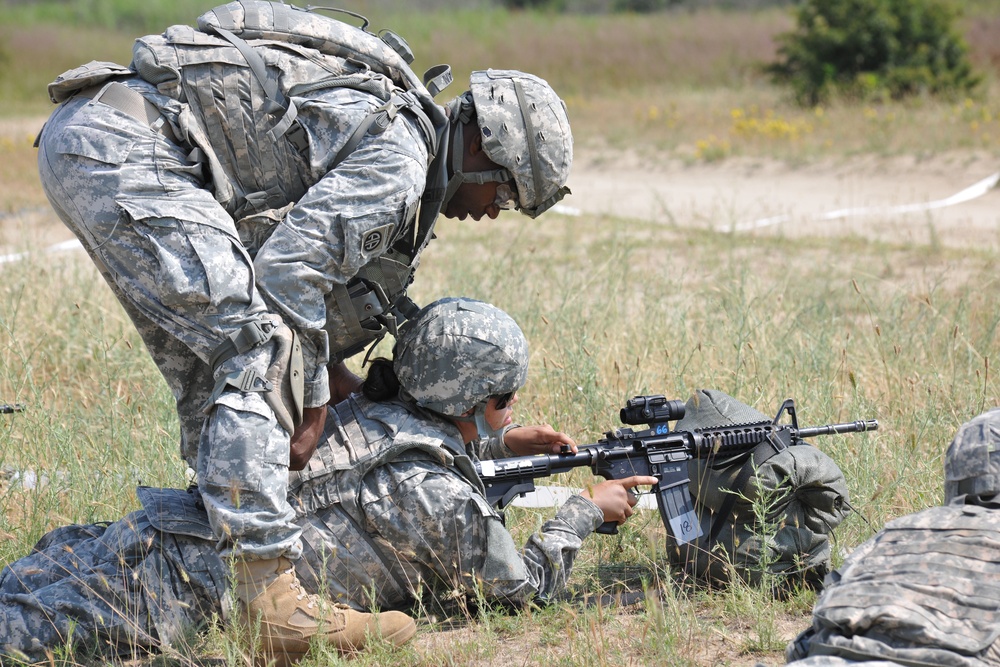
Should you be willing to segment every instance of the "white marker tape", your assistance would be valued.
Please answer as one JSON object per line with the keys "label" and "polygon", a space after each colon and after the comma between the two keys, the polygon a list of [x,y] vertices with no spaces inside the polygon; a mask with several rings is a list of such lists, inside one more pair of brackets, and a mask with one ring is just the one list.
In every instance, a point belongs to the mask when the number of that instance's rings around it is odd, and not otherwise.
{"label": "white marker tape", "polygon": [[568,216],[577,217],[581,215],[581,210],[577,208],[572,207],[560,204],[557,204],[551,207],[552,212]]}
{"label": "white marker tape", "polygon": [[[918,204],[907,204],[892,206],[858,207],[834,210],[823,214],[814,219],[821,220],[830,220],[871,215],[884,215],[920,212],[932,210],[960,204],[977,198],[986,194],[1000,182],[1000,171],[947,198]],[[727,232],[732,231],[740,232],[763,228],[777,225],[792,219],[792,215],[785,214],[756,220],[752,222],[738,224],[734,226],[721,225],[716,227],[717,231]]]}
{"label": "white marker tape", "polygon": [[[513,500],[510,504],[520,507],[538,508],[543,507],[560,507],[570,496],[581,493],[581,489],[558,486],[537,486],[535,490]],[[639,497],[639,502],[636,507],[643,509],[657,509],[656,499],[652,494],[642,493]]]}

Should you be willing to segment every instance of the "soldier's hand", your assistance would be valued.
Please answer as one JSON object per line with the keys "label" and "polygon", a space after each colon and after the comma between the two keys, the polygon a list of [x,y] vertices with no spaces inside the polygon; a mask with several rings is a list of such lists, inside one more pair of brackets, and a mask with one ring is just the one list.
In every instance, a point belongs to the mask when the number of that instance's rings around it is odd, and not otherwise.
{"label": "soldier's hand", "polygon": [[315,450],[323,432],[327,410],[326,406],[303,409],[303,420],[292,435],[290,441],[289,469],[297,471],[305,467]]}
{"label": "soldier's hand", "polygon": [[581,495],[589,498],[603,510],[605,522],[624,523],[633,513],[633,508],[638,502],[638,496],[629,491],[637,486],[656,484],[657,480],[655,477],[638,475],[618,480],[608,480],[582,490]]}
{"label": "soldier's hand", "polygon": [[541,454],[559,454],[563,446],[568,446],[573,453],[577,452],[577,446],[574,440],[567,434],[555,431],[549,424],[531,426],[520,426],[507,430],[503,437],[504,444],[516,454],[521,456]]}

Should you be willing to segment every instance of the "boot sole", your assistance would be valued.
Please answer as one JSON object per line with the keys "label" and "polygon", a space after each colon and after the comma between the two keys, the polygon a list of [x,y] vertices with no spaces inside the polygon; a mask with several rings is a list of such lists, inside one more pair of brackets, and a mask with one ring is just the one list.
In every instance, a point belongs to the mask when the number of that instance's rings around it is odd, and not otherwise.
{"label": "boot sole", "polygon": [[[300,653],[292,652],[276,652],[263,655],[256,663],[256,667],[291,667],[308,655],[308,651]],[[400,647],[414,637],[417,631],[416,622],[411,623],[391,634],[381,636],[385,641],[396,647]],[[338,646],[337,651],[344,655],[350,655],[361,651],[363,646],[354,647],[348,646]]]}
{"label": "boot sole", "polygon": [[[416,623],[412,621],[406,626],[401,628],[390,634],[384,634],[380,635],[381,639],[395,647],[399,647],[406,643],[416,635],[417,629]],[[337,646],[337,650],[344,655],[349,655],[359,653],[365,648],[365,642],[356,646],[346,644]]]}

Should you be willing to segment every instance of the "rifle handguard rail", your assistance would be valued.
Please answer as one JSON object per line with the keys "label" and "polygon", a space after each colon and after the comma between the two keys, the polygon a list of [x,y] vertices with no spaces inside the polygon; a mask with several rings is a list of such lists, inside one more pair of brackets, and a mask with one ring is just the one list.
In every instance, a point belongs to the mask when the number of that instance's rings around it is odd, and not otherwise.
{"label": "rifle handguard rail", "polygon": [[[575,453],[567,447],[560,453],[477,461],[475,465],[485,487],[488,501],[501,510],[516,498],[535,489],[534,479],[570,471],[575,468],[589,467],[594,474],[609,479],[618,479],[636,475],[654,476],[659,480],[653,488],[664,523],[680,545],[703,535],[688,494],[687,460],[748,453],[767,441],[776,452],[815,436],[876,431],[879,423],[875,419],[799,428],[793,399],[785,400],[773,421],[687,430],[670,430],[668,422],[684,416],[683,402],[666,400],[661,394],[631,398],[620,415],[624,423],[647,423],[650,428],[637,432],[630,428],[617,428],[608,432],[596,443],[581,445]],[[615,533],[616,525],[605,523],[597,532]],[[791,424],[779,423],[781,416],[787,413]]]}

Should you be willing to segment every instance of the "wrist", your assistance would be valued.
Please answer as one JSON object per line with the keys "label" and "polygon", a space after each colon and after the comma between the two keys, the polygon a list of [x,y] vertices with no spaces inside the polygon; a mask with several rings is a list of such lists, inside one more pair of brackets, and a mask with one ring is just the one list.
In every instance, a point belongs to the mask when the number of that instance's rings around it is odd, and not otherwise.
{"label": "wrist", "polygon": [[505,458],[520,455],[504,440],[507,433],[514,429],[522,427],[522,425],[516,423],[512,423],[504,427],[498,438],[501,450],[495,458]]}
{"label": "wrist", "polygon": [[509,449],[509,447],[506,442],[505,438],[508,432],[514,429],[521,427],[523,425],[516,423],[511,423],[511,424],[504,426],[501,432],[500,437],[500,442]]}

